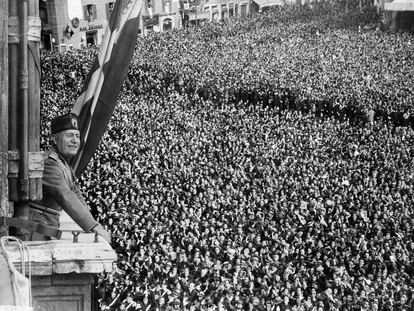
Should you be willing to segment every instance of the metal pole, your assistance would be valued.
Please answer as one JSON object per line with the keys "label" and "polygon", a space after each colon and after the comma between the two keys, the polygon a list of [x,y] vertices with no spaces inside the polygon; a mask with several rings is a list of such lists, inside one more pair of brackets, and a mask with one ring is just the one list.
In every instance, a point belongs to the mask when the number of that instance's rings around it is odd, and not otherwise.
{"label": "metal pole", "polygon": [[20,137],[20,159],[19,163],[20,165],[19,169],[20,175],[20,200],[24,201],[28,201],[29,195],[29,182],[28,159],[29,144],[28,139],[28,125],[29,121],[28,110],[28,46],[27,38],[28,28],[28,4],[27,0],[20,0],[20,43],[19,48],[21,64],[20,65],[20,70],[19,85],[21,97],[20,100],[20,113],[21,119],[19,123],[21,128]]}
{"label": "metal pole", "polygon": [[[8,132],[8,19],[8,0],[1,0],[0,3],[0,89],[1,93],[0,100],[0,216],[9,216],[8,179]],[[8,234],[6,226],[4,224],[0,224],[0,237]]]}
{"label": "metal pole", "polygon": [[[27,44],[28,22],[28,5],[27,0],[20,0],[19,11],[19,32],[20,36],[19,53],[20,58],[19,85],[20,98],[19,105],[19,114],[20,118],[18,123],[20,128],[19,137],[19,188],[19,200],[15,204],[14,218],[29,219],[29,210],[28,205],[29,193],[28,148],[28,51]],[[21,228],[15,228],[14,235],[24,241],[28,239],[28,230]]]}
{"label": "metal pole", "polygon": [[[28,4],[28,24],[32,31],[29,31],[28,42],[29,51],[28,56],[28,77],[29,75],[28,92],[29,96],[28,103],[28,127],[29,131],[28,136],[28,152],[38,152],[40,149],[40,74],[40,55],[39,51],[40,41],[40,34],[41,22],[39,16],[39,0],[30,0]],[[31,176],[29,171],[29,201],[40,200],[42,197],[42,182],[41,178]]]}
{"label": "metal pole", "polygon": [[[9,22],[8,45],[9,82],[9,107],[8,111],[9,123],[8,130],[9,128],[9,145],[8,150],[16,151],[18,148],[18,133],[17,108],[19,99],[18,84],[18,74],[19,60],[18,45],[20,41],[19,36],[18,2],[15,0],[9,0]],[[18,201],[18,189],[17,184],[18,180],[17,176],[9,176],[9,201]]]}

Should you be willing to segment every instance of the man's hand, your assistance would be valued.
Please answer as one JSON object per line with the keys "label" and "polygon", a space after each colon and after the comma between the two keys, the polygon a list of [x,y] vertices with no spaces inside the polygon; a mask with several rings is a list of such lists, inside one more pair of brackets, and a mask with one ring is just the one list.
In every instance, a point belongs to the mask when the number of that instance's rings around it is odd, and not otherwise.
{"label": "man's hand", "polygon": [[109,243],[111,243],[111,236],[109,232],[104,229],[101,225],[97,225],[92,231],[101,236]]}

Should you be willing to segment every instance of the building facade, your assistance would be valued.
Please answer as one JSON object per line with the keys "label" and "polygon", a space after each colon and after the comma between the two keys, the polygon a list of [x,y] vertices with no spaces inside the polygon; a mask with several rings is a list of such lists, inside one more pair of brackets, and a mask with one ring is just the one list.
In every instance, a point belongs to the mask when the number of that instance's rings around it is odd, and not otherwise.
{"label": "building facade", "polygon": [[378,6],[381,12],[383,12],[382,17],[382,22],[392,30],[406,30],[410,31],[414,33],[414,0],[378,0]]}
{"label": "building facade", "polygon": [[167,31],[173,28],[180,28],[182,25],[182,17],[180,7],[180,2],[177,0],[143,0],[142,9],[142,14],[141,29],[143,29],[142,35],[145,35],[152,31],[158,32],[163,31]]}
{"label": "building facade", "polygon": [[229,18],[233,16],[237,16],[246,17],[256,13],[260,13],[270,8],[283,5],[287,2],[286,1],[278,0],[210,0],[205,2],[202,6],[202,13],[207,13],[208,20],[213,22],[220,21],[224,19]]}
{"label": "building facade", "polygon": [[41,48],[49,50],[57,50],[61,52],[75,48],[77,49],[87,45],[99,45],[103,37],[105,29],[109,20],[115,1],[101,0],[81,0],[82,12],[79,16],[74,17],[70,20],[68,12],[68,0],[42,0],[40,6],[40,15],[42,22],[42,33]]}
{"label": "building facade", "polygon": [[[68,12],[69,8],[68,2],[77,0],[40,0],[39,7],[40,17],[42,21],[41,48],[48,50],[57,50],[61,52],[90,45],[100,45],[116,0],[79,0],[80,9],[74,16]],[[253,13],[260,12],[269,7],[283,4],[281,0],[142,0],[141,20],[139,34],[145,35],[151,32],[160,32],[185,26],[200,24],[207,21],[217,22],[233,16],[249,16]]]}
{"label": "building facade", "polygon": [[251,0],[211,0],[204,4],[204,12],[208,12],[209,21],[220,21],[227,18],[234,16],[247,16],[251,13],[251,9],[252,5]]}
{"label": "building facade", "polygon": [[[116,0],[80,0],[81,12],[78,16],[69,18],[68,7],[68,1],[74,0],[41,0],[39,6],[40,17],[42,21],[41,48],[48,50],[57,50],[61,52],[72,49],[77,49],[89,45],[99,45],[101,42]],[[140,34],[144,35],[153,31],[164,31],[182,26],[182,16],[180,8],[180,4],[178,0],[143,0],[141,15]]]}

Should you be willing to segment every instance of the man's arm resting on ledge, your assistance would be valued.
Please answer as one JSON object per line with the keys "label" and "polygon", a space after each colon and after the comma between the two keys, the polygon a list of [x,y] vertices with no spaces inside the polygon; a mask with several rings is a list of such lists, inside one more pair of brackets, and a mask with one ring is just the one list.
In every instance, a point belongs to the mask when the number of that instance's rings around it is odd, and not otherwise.
{"label": "man's arm resting on ledge", "polygon": [[101,236],[109,243],[111,243],[111,237],[110,233],[103,228],[100,224],[99,224],[94,227],[93,227],[91,231]]}

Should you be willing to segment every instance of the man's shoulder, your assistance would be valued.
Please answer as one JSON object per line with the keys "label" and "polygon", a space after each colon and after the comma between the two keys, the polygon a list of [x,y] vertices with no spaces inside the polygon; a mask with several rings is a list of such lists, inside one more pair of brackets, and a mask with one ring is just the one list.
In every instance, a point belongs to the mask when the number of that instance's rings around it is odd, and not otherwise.
{"label": "man's shoulder", "polygon": [[56,150],[52,149],[45,151],[44,156],[44,161],[45,171],[44,173],[51,170],[53,171],[57,170],[58,171],[65,170],[67,169],[65,163],[64,163],[59,155]]}
{"label": "man's shoulder", "polygon": [[52,148],[44,152],[44,161],[45,165],[50,165],[63,167],[67,167],[68,165],[68,163],[64,160],[62,158],[60,154],[53,148]]}
{"label": "man's shoulder", "polygon": [[50,150],[45,151],[44,155],[44,159],[45,161],[50,159],[57,162],[58,160],[59,162],[59,156],[57,152],[53,149],[48,149]]}

